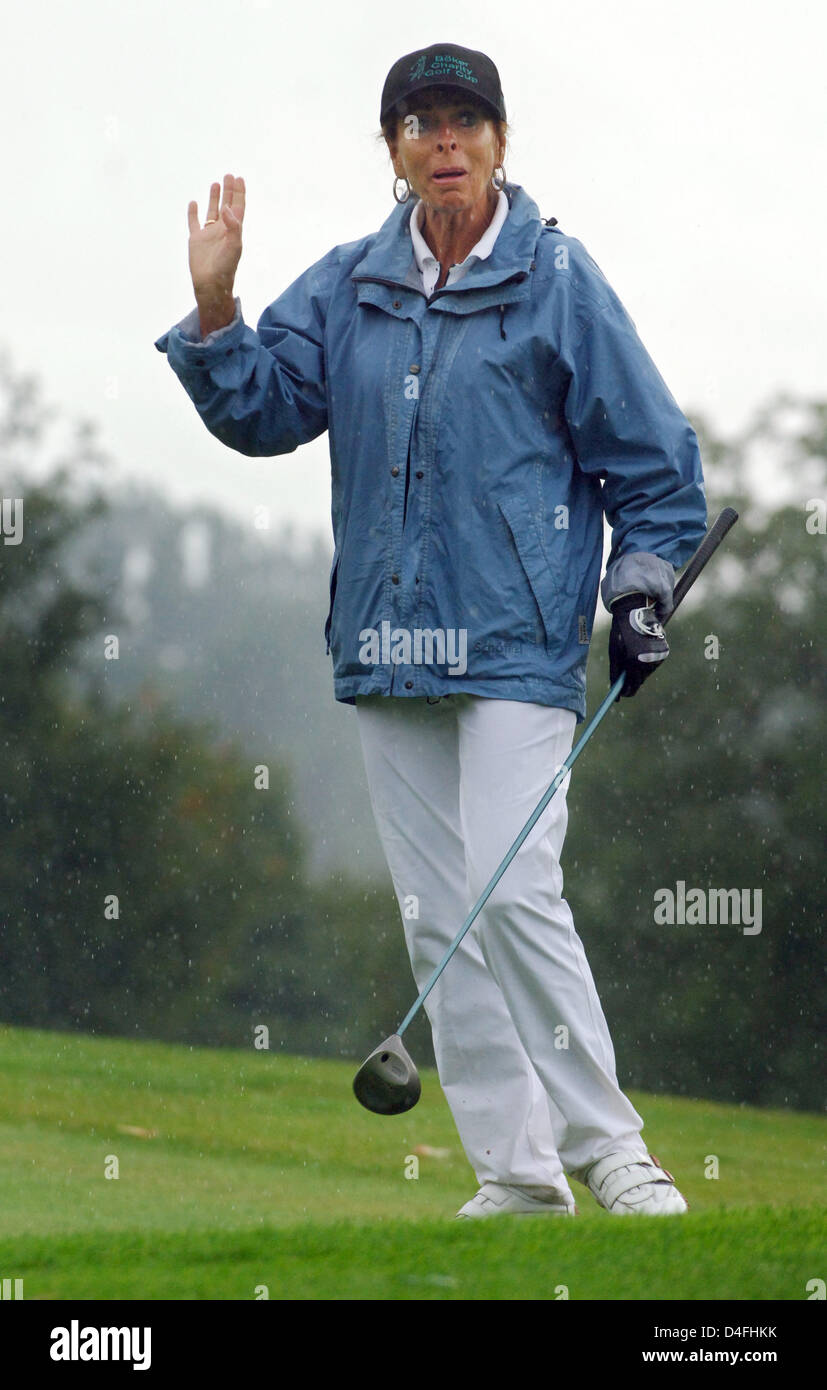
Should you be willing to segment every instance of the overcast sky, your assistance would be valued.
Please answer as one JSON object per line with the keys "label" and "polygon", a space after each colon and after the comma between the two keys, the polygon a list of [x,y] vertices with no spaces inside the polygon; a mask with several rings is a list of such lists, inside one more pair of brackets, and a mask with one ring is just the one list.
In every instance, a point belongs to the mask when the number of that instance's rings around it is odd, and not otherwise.
{"label": "overcast sky", "polygon": [[187,262],[187,203],[197,198],[202,223],[210,184],[228,172],[245,177],[249,199],[236,289],[249,324],[306,268],[333,246],[376,231],[392,210],[392,169],[377,140],[380,90],[394,60],[438,40],[484,50],[498,65],[513,133],[505,170],[563,229],[583,242],[623,300],[658,367],[683,409],[704,412],[725,432],[736,428],[777,388],[823,396],[827,355],[827,281],[823,270],[825,213],[825,6],[798,0],[584,0],[454,0],[453,4],[324,3],[263,0],[77,0],[73,4],[33,2],[4,18],[4,79],[1,90],[7,200],[2,236],[6,255],[0,344],[17,372],[36,373],[47,399],[71,415],[93,418],[120,474],[156,483],[180,502],[208,501],[251,520],[256,506],[270,506],[273,517],[330,534],[330,481],[326,436],[288,457],[248,461],[210,437],[154,340],[194,306]]}

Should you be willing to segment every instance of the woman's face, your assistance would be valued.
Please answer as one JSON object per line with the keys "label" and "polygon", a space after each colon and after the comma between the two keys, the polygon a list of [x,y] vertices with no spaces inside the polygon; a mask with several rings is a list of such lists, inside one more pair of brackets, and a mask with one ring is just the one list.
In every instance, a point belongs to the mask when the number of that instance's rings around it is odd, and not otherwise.
{"label": "woman's face", "polygon": [[[437,211],[462,211],[490,204],[492,172],[504,159],[504,143],[500,144],[494,123],[481,103],[454,91],[432,88],[409,100],[409,114],[398,119],[396,140],[388,145],[397,177],[407,178],[413,191],[427,207]],[[440,170],[450,170],[450,174],[440,175]]]}

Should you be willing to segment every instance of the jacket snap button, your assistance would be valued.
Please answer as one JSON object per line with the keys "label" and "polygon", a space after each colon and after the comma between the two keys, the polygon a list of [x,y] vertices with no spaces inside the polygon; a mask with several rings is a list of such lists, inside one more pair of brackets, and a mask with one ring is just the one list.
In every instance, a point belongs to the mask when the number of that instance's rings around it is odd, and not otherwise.
{"label": "jacket snap button", "polygon": [[392,581],[394,584],[398,584],[400,582],[399,577],[396,573],[391,576]]}
{"label": "jacket snap button", "polygon": [[421,479],[424,475],[423,471],[422,470],[418,470],[415,475],[417,479]]}
{"label": "jacket snap button", "polygon": [[391,468],[391,475],[395,477],[398,476],[400,470],[397,465]]}
{"label": "jacket snap button", "polygon": [[412,689],[413,687],[413,682],[409,680],[405,682],[405,688],[408,689]]}
{"label": "jacket snap button", "polygon": [[410,365],[409,369],[410,373],[414,374],[418,374],[421,369],[420,365],[416,363]]}
{"label": "jacket snap button", "polygon": [[392,305],[395,309],[399,309],[401,306],[401,301],[397,300],[394,300]]}

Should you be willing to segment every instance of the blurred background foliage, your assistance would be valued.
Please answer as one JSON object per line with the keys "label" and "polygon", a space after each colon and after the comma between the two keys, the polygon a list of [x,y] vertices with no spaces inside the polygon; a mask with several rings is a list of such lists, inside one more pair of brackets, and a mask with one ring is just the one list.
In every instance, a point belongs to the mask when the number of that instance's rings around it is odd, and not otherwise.
{"label": "blurred background foliage", "polygon": [[[331,546],[323,538],[298,544],[288,527],[274,535],[198,507],[182,513],[159,495],[116,484],[88,421],[54,444],[55,411],[41,400],[38,384],[0,359],[1,496],[24,501],[21,544],[0,540],[0,1013],[4,1023],[216,1045],[252,1046],[254,1028],[266,1023],[273,1050],[361,1058],[396,1025],[415,996],[397,906],[373,824],[353,708],[336,703],[323,636]],[[822,760],[827,690],[827,539],[814,502],[827,498],[827,404],[777,397],[737,437],[725,440],[694,415],[706,468],[710,517],[729,502],[742,519],[670,628],[671,661],[636,699],[619,703],[574,771],[563,865],[567,891],[612,1031],[622,1086],[723,1100],[816,1109],[822,1106],[823,966],[821,931],[827,882]],[[748,936],[737,924],[657,926],[654,894],[681,881],[691,887],[762,891],[762,931]],[[590,656],[590,707],[607,688],[607,618],[601,616]],[[415,1057],[430,1060],[428,1025],[420,1018],[408,1034]],[[106,640],[119,643],[118,660],[105,659]],[[268,770],[269,789],[255,786],[260,767]]]}

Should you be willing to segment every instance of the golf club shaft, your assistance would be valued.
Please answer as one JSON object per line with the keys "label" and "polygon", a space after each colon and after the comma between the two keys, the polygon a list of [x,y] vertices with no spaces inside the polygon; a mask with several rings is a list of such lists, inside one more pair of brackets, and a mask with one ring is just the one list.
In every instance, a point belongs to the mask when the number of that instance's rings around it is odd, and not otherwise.
{"label": "golf club shaft", "polygon": [[[612,686],[578,742],[558,771],[548,789],[485,888],[449,947],[429,978],[413,1005],[397,1029],[397,1035],[401,1036],[414,1018],[504,873],[600,723],[619,695],[625,681],[625,674],[621,674]],[[694,554],[674,588],[672,609],[663,624],[667,623],[737,518],[737,511],[728,507],[722,511]]]}
{"label": "golf club shaft", "polygon": [[625,680],[623,673],[613,685],[579,741],[560,768],[546,792],[474,906],[451,944],[429,978],[419,996],[396,1031],[401,1036],[419,1010],[447,964],[460,945],[466,934],[510,863],[557,790],[619,693]]}

